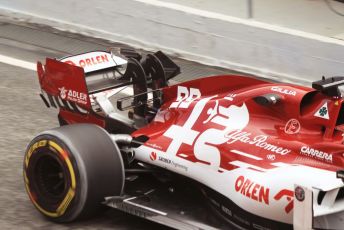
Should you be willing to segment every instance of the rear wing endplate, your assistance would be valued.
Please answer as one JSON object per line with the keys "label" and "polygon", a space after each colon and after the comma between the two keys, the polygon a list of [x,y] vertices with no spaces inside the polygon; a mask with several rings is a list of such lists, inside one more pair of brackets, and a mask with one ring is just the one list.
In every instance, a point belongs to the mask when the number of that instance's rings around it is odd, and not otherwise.
{"label": "rear wing endplate", "polygon": [[88,92],[83,68],[76,66],[72,65],[68,65],[64,63],[54,59],[47,58],[46,63],[43,68],[42,63],[38,62],[37,67],[39,82],[43,92],[47,96],[48,100],[41,94],[42,98],[48,107],[50,105],[56,108],[58,107],[63,108],[70,110],[74,110],[81,113],[86,113],[91,110],[91,104]]}

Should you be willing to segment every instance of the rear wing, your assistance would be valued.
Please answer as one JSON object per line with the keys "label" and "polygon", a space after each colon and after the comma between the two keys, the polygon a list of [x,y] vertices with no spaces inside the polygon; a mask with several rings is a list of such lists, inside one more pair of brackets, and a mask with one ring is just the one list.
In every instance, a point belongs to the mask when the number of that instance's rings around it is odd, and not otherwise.
{"label": "rear wing", "polygon": [[[148,54],[144,60],[141,60],[142,57],[135,51],[127,49],[122,49],[119,55],[126,56],[127,60],[108,52],[98,51],[57,59],[53,59],[47,58],[45,65],[39,62],[37,64],[37,69],[39,81],[42,91],[41,97],[48,107],[61,108],[84,114],[89,113],[92,109],[91,103],[93,96],[90,99],[90,95],[97,95],[97,93],[132,85],[134,94],[131,98],[126,98],[126,100],[132,100],[131,104],[134,109],[134,113],[141,116],[145,114],[148,101],[147,94],[153,91],[153,102],[158,107],[162,99],[162,95],[156,91],[168,85],[167,81],[180,73],[180,68],[170,59],[165,54],[160,51],[153,54]],[[123,66],[127,66],[124,75],[117,69]],[[87,81],[91,78],[95,78],[97,81]],[[112,74],[114,77],[104,77]],[[101,74],[100,78],[97,74]],[[118,107],[123,107],[119,104]]]}

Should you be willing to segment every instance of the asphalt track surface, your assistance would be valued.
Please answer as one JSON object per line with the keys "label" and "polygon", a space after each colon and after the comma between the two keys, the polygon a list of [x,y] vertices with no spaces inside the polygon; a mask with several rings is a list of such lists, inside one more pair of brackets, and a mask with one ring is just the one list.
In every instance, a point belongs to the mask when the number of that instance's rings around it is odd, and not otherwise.
{"label": "asphalt track surface", "polygon": [[[164,227],[150,222],[112,209],[89,220],[65,225],[52,223],[43,218],[35,209],[29,200],[24,188],[22,176],[22,169],[23,157],[26,146],[32,138],[40,132],[57,126],[57,110],[46,108],[38,95],[39,87],[35,71],[11,65],[0,63],[0,229],[124,229],[165,229]],[[44,61],[45,57],[61,57],[66,55],[82,53],[86,51],[107,49],[112,46],[123,46],[122,44],[118,44],[107,41],[55,30],[50,28],[22,23],[11,24],[0,18],[0,54],[34,63],[38,60]],[[182,81],[203,76],[233,73],[232,71],[206,66],[176,58],[174,60],[180,65],[183,73],[175,80]]]}

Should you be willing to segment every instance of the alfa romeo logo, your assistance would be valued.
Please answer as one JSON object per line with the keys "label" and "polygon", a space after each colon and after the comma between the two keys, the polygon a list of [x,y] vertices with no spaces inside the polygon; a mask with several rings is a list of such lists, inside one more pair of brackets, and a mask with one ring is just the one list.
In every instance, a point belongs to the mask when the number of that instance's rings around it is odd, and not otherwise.
{"label": "alfa romeo logo", "polygon": [[304,201],[305,197],[305,193],[304,189],[298,186],[295,188],[295,196],[297,200],[301,202]]}
{"label": "alfa romeo logo", "polygon": [[295,134],[299,132],[301,128],[301,126],[298,120],[294,119],[290,119],[286,124],[284,129],[285,133],[290,134]]}

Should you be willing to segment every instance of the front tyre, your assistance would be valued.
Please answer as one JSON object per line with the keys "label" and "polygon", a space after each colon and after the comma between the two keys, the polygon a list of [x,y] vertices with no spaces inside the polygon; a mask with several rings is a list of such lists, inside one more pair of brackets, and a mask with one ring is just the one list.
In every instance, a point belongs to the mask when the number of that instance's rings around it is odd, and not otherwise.
{"label": "front tyre", "polygon": [[51,220],[58,222],[69,222],[81,218],[88,217],[100,210],[102,202],[106,196],[118,196],[122,194],[124,185],[124,164],[119,150],[117,146],[111,139],[108,133],[103,129],[95,125],[83,124],[69,125],[44,132],[40,134],[31,141],[26,150],[24,161],[24,180],[26,189],[31,201],[38,210],[45,216]]}

